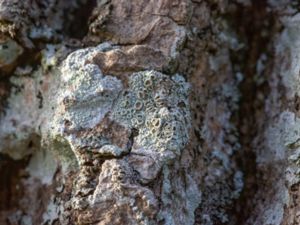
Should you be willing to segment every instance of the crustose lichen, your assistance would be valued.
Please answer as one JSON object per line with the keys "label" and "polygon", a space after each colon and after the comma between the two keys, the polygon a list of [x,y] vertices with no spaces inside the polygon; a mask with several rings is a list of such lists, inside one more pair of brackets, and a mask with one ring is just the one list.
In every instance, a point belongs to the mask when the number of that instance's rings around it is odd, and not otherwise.
{"label": "crustose lichen", "polygon": [[114,106],[112,115],[113,119],[124,125],[138,130],[139,134],[136,138],[136,142],[135,146],[154,151],[169,159],[173,158],[180,153],[187,142],[188,138],[190,116],[188,100],[188,94],[189,86],[181,76],[177,75],[171,78],[156,71],[145,71],[133,74],[129,79],[129,88],[121,93]]}

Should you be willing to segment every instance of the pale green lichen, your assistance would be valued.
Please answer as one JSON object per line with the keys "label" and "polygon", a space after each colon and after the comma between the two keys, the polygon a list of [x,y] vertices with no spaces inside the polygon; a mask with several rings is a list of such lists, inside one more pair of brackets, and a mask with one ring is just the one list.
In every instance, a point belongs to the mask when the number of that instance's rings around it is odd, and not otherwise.
{"label": "pale green lichen", "polygon": [[15,40],[10,39],[7,39],[0,41],[0,68],[3,67],[8,66],[15,62],[18,58],[23,52],[23,48],[14,41]]}
{"label": "pale green lichen", "polygon": [[69,143],[66,139],[61,136],[56,136],[53,140],[53,137],[48,139],[52,141],[48,141],[51,143],[45,143],[45,146],[48,146],[50,151],[52,151],[56,158],[60,158],[59,159],[61,163],[63,172],[73,170],[77,170],[79,165],[78,164],[78,160],[76,157],[76,156],[72,150]]}
{"label": "pale green lichen", "polygon": [[58,68],[60,63],[62,60],[64,58],[69,54],[71,50],[66,47],[65,45],[59,44],[47,44],[43,50],[41,52],[41,57],[42,55],[41,62],[41,66],[44,71],[46,71],[54,68]]}

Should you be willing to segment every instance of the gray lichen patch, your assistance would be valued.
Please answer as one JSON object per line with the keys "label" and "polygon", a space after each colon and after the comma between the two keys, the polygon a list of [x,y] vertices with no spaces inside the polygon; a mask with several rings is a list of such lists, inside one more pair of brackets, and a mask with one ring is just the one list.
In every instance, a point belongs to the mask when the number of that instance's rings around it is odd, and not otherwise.
{"label": "gray lichen patch", "polygon": [[102,78],[100,71],[93,70],[92,65],[85,67],[86,71],[83,70],[79,71],[78,75],[72,83],[71,81],[69,88],[72,89],[72,92],[64,93],[63,102],[66,112],[65,118],[70,121],[70,125],[69,129],[87,128],[91,128],[95,124],[101,121],[108,110],[112,106],[113,99],[117,97],[118,93],[122,86],[120,81],[113,77],[107,76]]}
{"label": "gray lichen patch", "polygon": [[[123,87],[121,81],[114,77],[110,76],[104,76],[98,65],[91,63],[91,59],[98,53],[112,48],[109,43],[104,43],[94,48],[89,48],[76,51],[70,54],[62,64],[60,71],[61,75],[59,87],[56,94],[56,101],[51,103],[54,109],[53,120],[49,127],[50,136],[55,140],[63,138],[69,145],[72,150],[75,154],[79,164],[84,163],[84,154],[94,154],[97,156],[119,157],[129,150],[123,146],[126,146],[126,137],[131,133],[126,131],[122,132],[123,128],[104,118],[111,110],[113,103],[118,96]],[[121,132],[125,141],[120,141],[120,139],[113,136],[114,129],[118,129],[116,133]]]}
{"label": "gray lichen patch", "polygon": [[[289,163],[285,173],[285,178],[286,184],[290,187],[293,185],[300,183],[300,172],[299,168],[300,162],[300,119],[293,113],[289,111],[285,111],[281,113],[276,126],[269,129],[267,135],[271,138],[268,138],[269,142],[269,148],[275,150],[275,154],[271,151],[273,154],[273,161],[285,160],[287,158]],[[272,139],[273,136],[273,141],[271,141]]]}
{"label": "gray lichen patch", "polygon": [[[258,150],[257,158],[256,159],[258,168],[265,168],[270,167],[273,169],[269,171],[269,176],[262,178],[260,182],[270,189],[272,192],[271,204],[263,203],[265,210],[262,214],[262,220],[254,224],[282,224],[285,212],[285,208],[289,207],[292,203],[291,199],[289,199],[289,191],[292,186],[300,182],[299,159],[300,122],[299,118],[292,112],[288,111],[282,111],[277,117],[267,128],[264,134],[265,144],[265,148]],[[276,167],[271,167],[275,164],[276,164]]]}
{"label": "gray lichen patch", "polygon": [[173,167],[168,165],[163,166],[162,173],[163,178],[162,181],[161,198],[162,206],[158,215],[158,220],[164,224],[174,225],[177,224],[185,224],[190,225],[194,224],[194,214],[195,210],[198,206],[201,201],[201,193],[194,179],[185,171],[180,172],[184,174],[185,178],[176,175],[176,168],[177,166],[175,162]]}
{"label": "gray lichen patch", "polygon": [[[168,167],[170,162],[174,162],[175,158],[180,156],[188,141],[191,124],[189,104],[189,85],[179,74],[171,77],[155,71],[142,71],[133,74],[124,80],[128,81],[125,88],[118,78],[103,74],[94,57],[113,48],[110,44],[105,43],[97,47],[79,50],[70,54],[62,64],[61,71],[61,79],[53,106],[54,110],[53,119],[49,127],[50,139],[63,143],[71,149],[75,156],[79,167],[78,175],[74,183],[74,194],[68,203],[75,218],[79,211],[78,223],[88,220],[92,221],[100,218],[108,224],[119,224],[116,219],[122,219],[122,215],[117,215],[118,211],[126,212],[126,218],[129,218],[128,224],[156,224],[156,218],[159,208],[155,195],[151,189],[143,186],[156,179],[163,165]],[[192,215],[197,205],[193,203],[193,197],[184,192],[187,206],[182,206],[191,210],[186,216],[194,220]],[[174,185],[168,189],[165,185],[163,190],[169,193],[173,190]],[[188,181],[188,186],[198,190],[194,183]],[[165,214],[170,215],[166,207]],[[200,200],[197,195],[196,201]]]}
{"label": "gray lichen patch", "polygon": [[[62,81],[58,95],[58,103],[53,122],[53,126],[52,134],[55,133],[59,135],[66,136],[70,144],[73,149],[85,149],[89,148],[92,152],[105,156],[112,156],[119,157],[130,150],[113,143],[103,135],[99,134],[98,144],[94,141],[88,145],[84,144],[88,139],[83,135],[74,135],[74,133],[89,129],[93,130],[93,135],[97,132],[94,128],[101,123],[106,115],[111,114],[111,121],[115,121],[129,130],[138,130],[138,134],[134,141],[132,152],[140,152],[144,150],[157,153],[161,156],[161,161],[169,160],[179,156],[181,151],[187,142],[190,125],[190,116],[188,98],[189,86],[181,76],[177,75],[171,78],[158,72],[152,71],[137,72],[130,77],[128,83],[129,87],[123,90],[123,86],[120,80],[115,77],[103,75],[98,65],[90,63],[92,57],[99,52],[112,48],[107,42],[95,48],[90,48],[77,51],[69,55],[63,64],[61,69],[62,73]],[[107,124],[104,126],[111,126]]]}
{"label": "gray lichen patch", "polygon": [[[299,86],[300,82],[299,75],[299,71],[300,67],[299,63],[300,41],[299,37],[300,29],[299,20],[300,22],[300,15],[296,13],[296,15],[292,17],[286,18],[284,22],[286,26],[277,41],[276,50],[276,54],[280,61],[277,66],[279,71],[279,73],[282,78],[282,82],[285,87],[285,91],[288,98],[292,98],[293,96],[298,95],[299,97]],[[282,58],[287,58],[288,60],[281,62]]]}
{"label": "gray lichen patch", "polygon": [[83,70],[81,70],[74,74],[75,79],[67,83],[67,91],[63,93],[62,100],[66,113],[65,118],[66,120],[70,121],[70,125],[69,129],[91,128],[94,125],[101,121],[111,106],[113,101],[117,96],[122,87],[122,85],[120,81],[113,77],[108,76],[103,78],[102,75],[95,65],[86,65]]}
{"label": "gray lichen patch", "polygon": [[112,114],[112,118],[120,123],[133,129],[137,129],[139,134],[135,139],[135,143],[131,152],[140,152],[145,150],[159,154],[162,161],[172,159],[180,154],[188,140],[190,124],[190,116],[188,98],[189,85],[184,80],[181,76],[177,75],[172,78],[155,71],[146,71],[136,73],[130,76],[129,81],[129,88],[121,93],[114,106]]}
{"label": "gray lichen patch", "polygon": [[122,88],[121,81],[114,77],[108,76],[104,76],[98,66],[94,64],[87,63],[90,55],[94,54],[103,48],[99,47],[96,52],[90,49],[80,50],[69,55],[62,66],[62,82],[58,98],[59,106],[56,115],[56,127],[59,123],[59,127],[63,129],[68,128],[68,130],[78,130],[87,128],[91,128],[101,121],[109,110],[114,100],[118,95]]}

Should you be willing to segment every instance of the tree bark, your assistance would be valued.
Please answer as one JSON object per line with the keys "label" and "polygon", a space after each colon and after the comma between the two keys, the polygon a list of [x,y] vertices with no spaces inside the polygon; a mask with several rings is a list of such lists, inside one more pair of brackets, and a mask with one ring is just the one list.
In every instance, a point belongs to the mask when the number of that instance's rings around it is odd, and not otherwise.
{"label": "tree bark", "polygon": [[151,225],[300,225],[299,191],[300,123],[300,77],[300,23],[299,2],[291,0],[150,0],[72,0],[0,0],[0,224],[9,225],[61,224],[134,225],[138,224]]}

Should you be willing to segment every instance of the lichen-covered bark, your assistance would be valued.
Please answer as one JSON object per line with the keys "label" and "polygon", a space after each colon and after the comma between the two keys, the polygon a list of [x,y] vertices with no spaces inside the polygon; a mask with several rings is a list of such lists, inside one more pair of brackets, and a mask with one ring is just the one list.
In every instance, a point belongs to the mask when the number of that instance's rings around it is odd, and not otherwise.
{"label": "lichen-covered bark", "polygon": [[221,1],[189,0],[107,0],[103,1],[89,0],[0,0],[0,224],[20,224],[24,225],[47,224],[55,225],[88,224],[110,225],[127,224],[167,225],[262,224],[271,225],[300,224],[298,203],[299,193],[299,141],[300,137],[299,94],[300,15],[298,1],[248,0]]}

